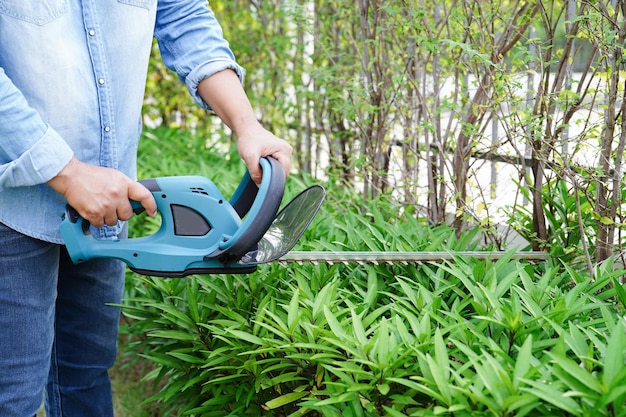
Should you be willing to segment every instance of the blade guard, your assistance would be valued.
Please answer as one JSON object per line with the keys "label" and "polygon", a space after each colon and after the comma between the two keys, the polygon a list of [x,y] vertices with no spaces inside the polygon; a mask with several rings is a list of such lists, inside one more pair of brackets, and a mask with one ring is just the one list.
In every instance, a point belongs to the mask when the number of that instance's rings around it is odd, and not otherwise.
{"label": "blade guard", "polygon": [[[274,158],[269,157],[259,160],[264,175],[258,188],[247,171],[229,202],[226,200],[217,188],[208,178],[197,176],[164,177],[141,181],[153,194],[162,220],[160,228],[153,235],[135,238],[104,240],[94,238],[90,232],[91,225],[69,206],[59,227],[72,261],[78,263],[94,258],[116,258],[125,262],[132,270],[145,275],[172,277],[183,277],[191,274],[238,273],[251,273],[259,262],[245,263],[237,262],[240,258],[254,248],[274,221],[284,193],[285,176],[281,166]],[[138,202],[130,201],[136,213],[144,211]]]}

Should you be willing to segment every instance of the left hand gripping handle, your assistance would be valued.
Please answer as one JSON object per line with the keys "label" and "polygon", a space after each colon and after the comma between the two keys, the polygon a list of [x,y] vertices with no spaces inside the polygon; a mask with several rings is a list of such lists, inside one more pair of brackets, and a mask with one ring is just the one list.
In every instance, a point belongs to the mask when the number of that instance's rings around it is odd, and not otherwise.
{"label": "left hand gripping handle", "polygon": [[[91,234],[91,224],[78,213],[79,212],[68,204],[59,228],[70,257],[74,263],[79,263],[94,258],[99,257],[98,253],[104,242],[95,238]],[[152,192],[160,191],[160,187],[155,179],[146,179],[139,182]],[[146,211],[139,201],[131,200],[130,201],[134,214],[139,214]]]}

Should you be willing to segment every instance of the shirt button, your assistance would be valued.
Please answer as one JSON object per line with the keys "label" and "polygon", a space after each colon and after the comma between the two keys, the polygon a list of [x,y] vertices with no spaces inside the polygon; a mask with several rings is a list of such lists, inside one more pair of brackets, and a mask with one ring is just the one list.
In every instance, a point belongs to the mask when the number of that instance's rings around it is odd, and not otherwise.
{"label": "shirt button", "polygon": [[110,126],[105,126],[104,129],[105,132],[110,132],[111,128]]}
{"label": "shirt button", "polygon": [[101,85],[105,84],[105,82],[104,78],[99,78],[98,81],[99,84]]}
{"label": "shirt button", "polygon": [[90,31],[88,32],[90,36],[95,36],[95,30],[91,29],[92,30],[88,30]]}

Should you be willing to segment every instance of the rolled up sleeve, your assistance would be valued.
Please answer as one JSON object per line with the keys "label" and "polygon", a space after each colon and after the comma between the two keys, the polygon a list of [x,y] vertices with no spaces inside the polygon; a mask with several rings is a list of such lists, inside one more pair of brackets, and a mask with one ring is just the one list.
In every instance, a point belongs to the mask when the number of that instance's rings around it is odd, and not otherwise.
{"label": "rolled up sleeve", "polygon": [[58,174],[67,164],[73,156],[72,150],[56,131],[44,123],[37,111],[30,107],[21,93],[10,80],[2,68],[0,68],[0,188],[5,188],[43,184]]}
{"label": "rolled up sleeve", "polygon": [[159,0],[155,33],[164,63],[169,68],[175,71],[187,87],[194,100],[202,107],[210,109],[198,94],[197,87],[202,80],[218,72],[228,69],[234,70],[243,83],[244,71],[237,63],[228,43],[224,38],[221,26],[210,9],[206,0],[183,1],[179,0]]}

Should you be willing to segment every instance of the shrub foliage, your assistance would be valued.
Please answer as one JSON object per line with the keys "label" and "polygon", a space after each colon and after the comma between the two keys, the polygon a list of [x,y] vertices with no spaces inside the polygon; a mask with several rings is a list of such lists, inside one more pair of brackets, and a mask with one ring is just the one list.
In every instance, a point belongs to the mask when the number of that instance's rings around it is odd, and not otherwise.
{"label": "shrub foliage", "polygon": [[[437,415],[460,416],[626,416],[626,323],[624,319],[626,291],[618,282],[621,272],[608,261],[595,267],[593,280],[584,272],[554,259],[536,264],[513,259],[513,251],[507,258],[480,260],[457,255],[452,262],[381,265],[270,264],[249,275],[205,275],[176,280],[129,275],[124,309],[130,354],[152,361],[156,368],[145,378],[159,383],[160,391],[146,401],[158,403],[163,416],[416,416]],[[456,252],[481,249],[478,230],[458,236],[450,226],[430,226],[403,212],[382,197],[364,204],[345,190],[328,183],[329,198],[299,245],[298,250],[404,250]],[[225,165],[219,155],[198,146],[195,151],[206,166]],[[288,194],[307,183],[309,179],[290,177]],[[161,176],[164,167],[144,165],[146,172]],[[220,173],[219,178],[237,180],[239,172]],[[137,222],[135,229],[151,226]]]}

